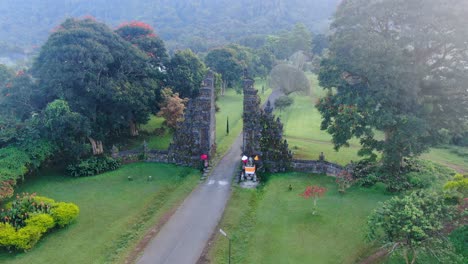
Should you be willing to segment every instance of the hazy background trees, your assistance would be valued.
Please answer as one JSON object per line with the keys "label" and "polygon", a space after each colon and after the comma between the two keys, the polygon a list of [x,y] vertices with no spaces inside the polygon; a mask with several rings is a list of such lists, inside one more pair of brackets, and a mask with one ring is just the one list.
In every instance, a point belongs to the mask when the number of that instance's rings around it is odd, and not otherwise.
{"label": "hazy background trees", "polygon": [[138,20],[153,26],[171,51],[190,48],[196,53],[205,52],[214,47],[240,40],[248,36],[257,34],[264,36],[277,33],[282,30],[288,30],[298,23],[304,24],[308,31],[323,32],[327,30],[330,18],[340,0],[274,0],[261,0],[257,1],[243,0],[236,1],[224,0],[209,0],[205,1],[193,0],[157,0],[153,1],[135,0],[130,1],[114,0],[46,0],[42,1],[28,0],[21,1],[3,0],[0,4],[0,12],[4,14],[0,19],[0,58],[6,53],[4,59],[8,62],[21,60],[33,53],[45,42],[52,29],[56,27],[66,18],[92,16],[112,27],[116,27],[122,23]]}

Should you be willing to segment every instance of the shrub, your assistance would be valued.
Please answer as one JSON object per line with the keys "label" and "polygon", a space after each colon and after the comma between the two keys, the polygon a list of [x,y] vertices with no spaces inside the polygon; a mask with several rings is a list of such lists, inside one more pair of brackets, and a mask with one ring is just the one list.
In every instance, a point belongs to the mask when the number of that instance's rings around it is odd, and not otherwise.
{"label": "shrub", "polygon": [[41,231],[43,233],[47,232],[47,231],[55,226],[54,218],[51,215],[42,213],[40,214],[35,214],[25,221],[26,222],[26,226],[34,226],[38,227]]}
{"label": "shrub", "polygon": [[465,225],[455,230],[449,235],[449,239],[455,249],[456,253],[461,255],[465,258],[468,259],[468,250],[467,246],[468,242],[468,226]]}
{"label": "shrub", "polygon": [[28,225],[16,231],[16,236],[14,236],[13,243],[12,243],[15,248],[21,250],[28,250],[32,248],[39,240],[42,236],[43,233],[41,227],[33,225]]}
{"label": "shrub", "polygon": [[29,250],[35,245],[44,233],[53,228],[56,224],[61,227],[69,224],[76,218],[79,212],[79,208],[74,204],[70,203],[58,202],[46,197],[37,196],[34,194],[23,193],[22,196],[18,195],[16,199],[7,205],[7,209],[2,209],[0,216],[0,247],[13,248],[20,250]]}
{"label": "shrub", "polygon": [[13,245],[13,241],[16,235],[16,230],[11,224],[7,223],[0,223],[0,247],[6,247],[8,248],[12,246]]}
{"label": "shrub", "polygon": [[79,212],[79,207],[72,203],[68,203],[60,202],[55,204],[51,211],[51,214],[55,221],[58,226],[63,227],[69,224],[78,216]]}
{"label": "shrub", "polygon": [[91,176],[99,174],[108,171],[116,170],[121,166],[121,162],[119,160],[104,156],[98,157],[91,157],[91,158],[79,161],[79,163],[69,165],[66,170],[68,174],[75,177],[86,176]]}

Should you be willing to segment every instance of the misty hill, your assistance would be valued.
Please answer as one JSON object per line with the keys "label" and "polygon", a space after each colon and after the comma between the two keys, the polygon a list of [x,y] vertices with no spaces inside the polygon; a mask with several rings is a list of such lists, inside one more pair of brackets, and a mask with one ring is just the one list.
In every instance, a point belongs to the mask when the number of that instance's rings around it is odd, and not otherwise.
{"label": "misty hill", "polygon": [[41,45],[46,39],[52,30],[67,17],[78,17],[91,16],[114,27],[123,22],[138,20],[151,24],[165,41],[169,49],[189,47],[200,50],[227,42],[231,42],[252,34],[263,34],[275,33],[283,29],[289,29],[298,22],[305,24],[309,29],[315,32],[323,31],[328,26],[328,21],[340,0],[236,0],[134,0],[25,0],[21,1],[11,0],[1,0],[0,5],[0,12],[4,15],[0,16],[0,50],[3,50],[3,55],[17,53],[23,50],[29,51],[32,47]]}

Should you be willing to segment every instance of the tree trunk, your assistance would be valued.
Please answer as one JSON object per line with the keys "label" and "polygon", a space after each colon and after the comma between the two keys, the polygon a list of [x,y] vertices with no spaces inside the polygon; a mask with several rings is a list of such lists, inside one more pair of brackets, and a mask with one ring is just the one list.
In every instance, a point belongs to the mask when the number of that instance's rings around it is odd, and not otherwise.
{"label": "tree trunk", "polygon": [[221,95],[224,96],[225,94],[226,87],[227,85],[225,80],[223,80],[222,85]]}
{"label": "tree trunk", "polygon": [[103,153],[103,145],[102,141],[96,140],[90,137],[88,137],[89,140],[92,146],[93,155],[98,155]]}
{"label": "tree trunk", "polygon": [[131,136],[138,136],[139,134],[138,128],[136,124],[133,120],[130,120],[129,124],[130,126],[130,132]]}
{"label": "tree trunk", "polygon": [[403,252],[403,256],[405,260],[405,262],[406,264],[410,264],[410,261],[409,261],[407,249],[404,249]]}
{"label": "tree trunk", "polygon": [[392,128],[388,128],[384,130],[384,134],[385,138],[384,139],[386,147],[384,147],[383,152],[383,159],[386,164],[383,164],[389,166],[392,172],[398,174],[403,163],[403,158],[401,152],[397,150],[391,149],[391,151],[388,147],[389,144],[395,144],[395,142],[391,142],[391,140],[394,135],[394,129]]}

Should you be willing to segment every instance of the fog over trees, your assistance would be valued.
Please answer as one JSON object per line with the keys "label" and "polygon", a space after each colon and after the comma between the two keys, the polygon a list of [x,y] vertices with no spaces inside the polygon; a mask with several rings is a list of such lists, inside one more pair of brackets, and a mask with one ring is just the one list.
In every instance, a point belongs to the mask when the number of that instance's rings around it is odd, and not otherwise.
{"label": "fog over trees", "polygon": [[7,54],[14,59],[19,59],[23,57],[25,52],[31,52],[36,48],[44,43],[51,31],[67,18],[93,16],[98,20],[115,28],[122,23],[137,20],[147,23],[155,28],[156,32],[165,41],[169,49],[178,49],[191,48],[194,52],[205,51],[210,48],[224,43],[233,42],[255,34],[263,35],[273,33],[292,28],[294,24],[301,23],[314,32],[322,32],[328,28],[329,20],[336,7],[339,0],[261,0],[257,1],[243,0],[234,1],[228,0],[156,0],[152,1],[134,0],[28,0],[21,1],[8,0],[1,0],[0,5],[0,12],[5,15],[0,16],[0,58]]}

